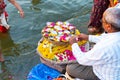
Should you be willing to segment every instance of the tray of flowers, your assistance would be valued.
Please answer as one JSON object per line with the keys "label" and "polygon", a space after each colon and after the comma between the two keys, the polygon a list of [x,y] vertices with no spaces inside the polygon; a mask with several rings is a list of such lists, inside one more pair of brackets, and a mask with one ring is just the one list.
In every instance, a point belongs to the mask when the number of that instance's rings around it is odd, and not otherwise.
{"label": "tray of flowers", "polygon": [[41,32],[43,37],[47,39],[51,42],[56,45],[61,45],[68,44],[69,38],[74,35],[76,34],[76,27],[72,24],[68,23],[70,22],[65,22],[57,21],[56,23],[54,22],[47,22],[45,27],[43,28]]}

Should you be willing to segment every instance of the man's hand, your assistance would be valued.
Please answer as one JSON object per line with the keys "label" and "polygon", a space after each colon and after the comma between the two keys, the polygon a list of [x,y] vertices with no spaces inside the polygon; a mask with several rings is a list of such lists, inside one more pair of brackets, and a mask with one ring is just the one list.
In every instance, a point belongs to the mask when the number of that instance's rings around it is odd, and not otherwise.
{"label": "man's hand", "polygon": [[72,36],[69,41],[70,44],[77,43],[79,41],[84,40],[88,40],[88,35],[81,33],[80,35],[76,36]]}
{"label": "man's hand", "polygon": [[77,38],[76,40],[77,36],[72,36],[69,41],[70,44],[77,43]]}
{"label": "man's hand", "polygon": [[79,41],[84,40],[88,40],[88,35],[81,33],[81,34],[77,36],[77,40]]}

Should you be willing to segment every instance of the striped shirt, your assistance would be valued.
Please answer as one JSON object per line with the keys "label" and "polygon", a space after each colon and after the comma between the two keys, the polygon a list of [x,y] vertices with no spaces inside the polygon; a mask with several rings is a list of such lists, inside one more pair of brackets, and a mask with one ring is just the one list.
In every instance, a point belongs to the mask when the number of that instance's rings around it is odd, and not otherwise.
{"label": "striped shirt", "polygon": [[96,75],[99,79],[104,80],[120,80],[120,32],[116,32],[114,33],[110,33],[99,36],[100,37],[90,35],[89,37],[89,41],[96,42],[96,43],[92,49],[90,51],[86,52],[82,52],[79,47],[77,43],[75,43],[72,45],[72,49],[73,53],[77,60],[79,64],[91,66],[93,66],[93,70]]}

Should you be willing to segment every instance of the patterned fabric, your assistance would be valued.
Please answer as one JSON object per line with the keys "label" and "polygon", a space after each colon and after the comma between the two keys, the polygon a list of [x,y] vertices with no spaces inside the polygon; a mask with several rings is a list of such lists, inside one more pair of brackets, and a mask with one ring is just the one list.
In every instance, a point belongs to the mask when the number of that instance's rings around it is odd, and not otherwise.
{"label": "patterned fabric", "polygon": [[0,6],[1,9],[5,9],[6,5],[3,1],[2,3],[1,1]]}
{"label": "patterned fabric", "polygon": [[77,60],[79,64],[91,66],[93,66],[94,73],[96,74],[99,79],[100,77],[100,80],[120,80],[120,39],[119,35],[120,37],[120,32],[114,32],[116,33],[111,33],[105,34],[97,38],[96,36],[91,36],[90,34],[89,39],[89,41],[93,41],[96,42],[96,45],[89,51],[85,53],[82,52],[79,48],[78,44],[76,43],[75,42],[72,46],[72,49],[73,53]]}
{"label": "patterned fabric", "polygon": [[7,11],[4,11],[4,14],[7,19],[8,15]]}
{"label": "patterned fabric", "polygon": [[[0,2],[0,7],[1,9],[5,9],[6,5],[7,6],[5,2],[7,1],[5,0],[4,0]],[[6,10],[4,11],[5,17],[8,17],[8,14]]]}
{"label": "patterned fabric", "polygon": [[3,26],[0,25],[0,32],[5,33],[7,32],[7,29]]}
{"label": "patterned fabric", "polygon": [[108,0],[94,0],[93,4],[94,3],[93,5],[91,14],[90,19],[88,26],[89,28],[89,26],[96,27],[98,28],[96,29],[101,28],[102,24],[101,21],[103,13],[108,7],[110,3],[110,1]]}

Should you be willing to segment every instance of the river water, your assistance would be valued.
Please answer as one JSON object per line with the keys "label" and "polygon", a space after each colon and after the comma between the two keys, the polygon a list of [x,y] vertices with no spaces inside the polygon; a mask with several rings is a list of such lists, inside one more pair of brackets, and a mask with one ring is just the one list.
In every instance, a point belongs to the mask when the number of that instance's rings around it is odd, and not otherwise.
{"label": "river water", "polygon": [[20,18],[20,17],[15,7],[9,3],[7,4],[7,8],[6,8],[9,14],[9,20],[8,22],[11,27],[9,32],[4,34],[0,33],[0,45],[3,55],[5,59],[5,62],[0,63],[0,67],[2,71],[0,74],[0,80],[27,80],[26,77],[31,69],[37,64],[41,63],[40,62],[38,54],[36,54],[36,50],[37,44],[39,40],[41,37],[41,30],[46,24],[46,22],[51,21],[49,22],[63,21],[67,21],[75,25],[80,31],[80,32],[87,33],[87,26],[90,14],[92,4],[92,0],[17,0],[18,2],[22,7],[25,13],[25,17],[24,19]]}

